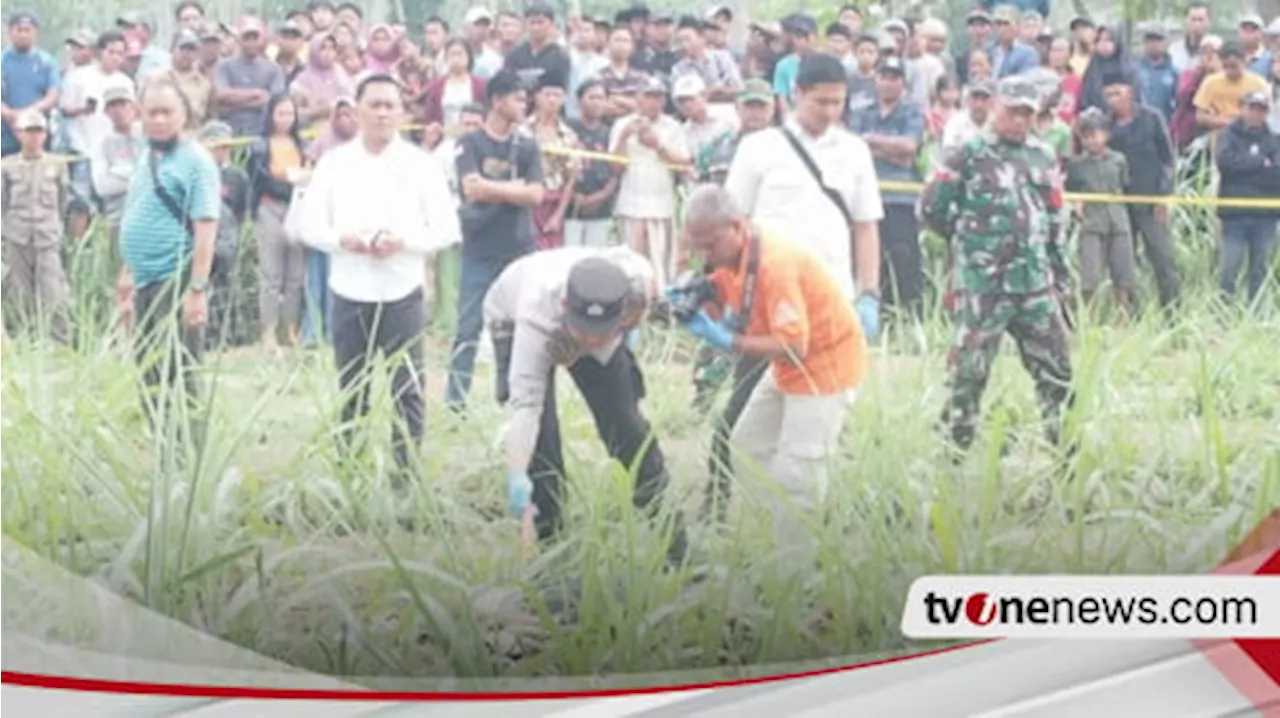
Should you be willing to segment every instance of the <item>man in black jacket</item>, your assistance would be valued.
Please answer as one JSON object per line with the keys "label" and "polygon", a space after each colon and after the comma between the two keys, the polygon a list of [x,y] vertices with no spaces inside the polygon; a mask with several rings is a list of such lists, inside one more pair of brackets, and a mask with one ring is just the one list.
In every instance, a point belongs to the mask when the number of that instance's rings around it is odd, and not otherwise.
{"label": "man in black jacket", "polygon": [[[1136,195],[1172,195],[1174,170],[1177,156],[1162,115],[1156,110],[1137,101],[1130,73],[1117,70],[1106,73],[1103,78],[1104,96],[1110,111],[1111,122],[1109,147],[1125,155],[1130,171],[1129,193]],[[1134,235],[1141,234],[1147,257],[1154,271],[1161,305],[1168,313],[1179,297],[1180,283],[1174,258],[1168,205],[1131,204],[1127,207]]]}
{"label": "man in black jacket", "polygon": [[[1272,99],[1264,92],[1251,92],[1243,98],[1241,115],[1223,130],[1218,137],[1217,162],[1220,173],[1219,196],[1225,198],[1266,198],[1274,201],[1280,194],[1280,137],[1266,126]],[[1218,211],[1222,226],[1222,240],[1220,244],[1220,289],[1227,298],[1235,294],[1237,278],[1247,256],[1249,267],[1247,276],[1249,301],[1254,301],[1266,279],[1277,240],[1277,223],[1280,218],[1280,209],[1221,206]]]}

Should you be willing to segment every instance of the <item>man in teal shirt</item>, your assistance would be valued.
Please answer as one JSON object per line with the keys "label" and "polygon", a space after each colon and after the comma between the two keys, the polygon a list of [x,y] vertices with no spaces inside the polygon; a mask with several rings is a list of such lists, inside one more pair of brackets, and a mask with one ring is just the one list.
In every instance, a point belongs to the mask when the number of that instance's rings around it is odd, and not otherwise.
{"label": "man in teal shirt", "polygon": [[800,58],[812,51],[813,40],[817,30],[817,24],[812,16],[798,13],[789,16],[782,21],[782,27],[787,36],[791,53],[779,60],[775,68],[773,80],[773,92],[779,99],[780,112],[789,113],[792,107],[793,96]]}

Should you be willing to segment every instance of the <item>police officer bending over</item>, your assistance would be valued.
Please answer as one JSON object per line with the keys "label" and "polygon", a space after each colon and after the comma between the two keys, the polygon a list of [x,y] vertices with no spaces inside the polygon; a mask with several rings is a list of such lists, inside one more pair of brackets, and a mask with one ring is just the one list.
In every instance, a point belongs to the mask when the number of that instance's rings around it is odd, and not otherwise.
{"label": "police officer bending over", "polygon": [[[561,517],[563,459],[555,396],[555,367],[564,365],[587,403],[609,455],[637,474],[633,498],[635,506],[654,512],[669,480],[662,453],[638,404],[645,394],[643,377],[623,334],[641,323],[658,291],[653,267],[644,257],[624,248],[604,250],[572,247],[533,253],[515,261],[497,279],[485,297],[484,316],[494,340],[498,374],[497,399],[508,406],[511,416],[505,439],[510,509],[525,518],[526,539],[532,527],[540,540],[547,540],[558,530]],[[686,540],[678,512],[667,557],[675,564],[684,559]]]}

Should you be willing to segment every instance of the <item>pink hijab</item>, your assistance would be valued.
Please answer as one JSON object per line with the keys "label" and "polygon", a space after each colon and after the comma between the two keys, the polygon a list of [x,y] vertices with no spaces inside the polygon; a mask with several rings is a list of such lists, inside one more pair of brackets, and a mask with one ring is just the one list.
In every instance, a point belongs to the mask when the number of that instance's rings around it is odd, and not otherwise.
{"label": "pink hijab", "polygon": [[[367,48],[364,54],[366,72],[379,74],[395,74],[399,60],[399,48],[398,37],[390,25],[384,24],[378,24],[371,28],[368,37]],[[376,54],[373,49],[373,37],[380,32],[384,32],[390,40],[390,49],[383,55]]]}
{"label": "pink hijab", "polygon": [[318,105],[333,105],[338,98],[352,95],[354,91],[353,83],[347,74],[336,61],[330,67],[322,69],[319,65],[319,56],[325,41],[333,42],[332,35],[323,34],[312,38],[309,45],[308,64],[294,80],[294,86],[307,95],[308,99]]}

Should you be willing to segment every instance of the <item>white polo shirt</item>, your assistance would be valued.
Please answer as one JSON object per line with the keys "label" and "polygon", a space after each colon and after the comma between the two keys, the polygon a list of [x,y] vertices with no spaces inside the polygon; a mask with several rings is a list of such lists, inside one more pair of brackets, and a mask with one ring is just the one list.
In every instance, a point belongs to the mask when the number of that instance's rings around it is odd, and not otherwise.
{"label": "white polo shirt", "polygon": [[[741,140],[725,182],[725,188],[756,223],[814,251],[832,271],[850,302],[855,296],[851,230],[840,211],[822,189],[780,129],[769,128],[748,135]],[[879,222],[885,216],[871,153],[865,142],[841,127],[833,125],[822,136],[814,138],[801,129],[792,117],[785,123],[799,139],[823,175],[825,184],[840,193],[856,222]]]}

